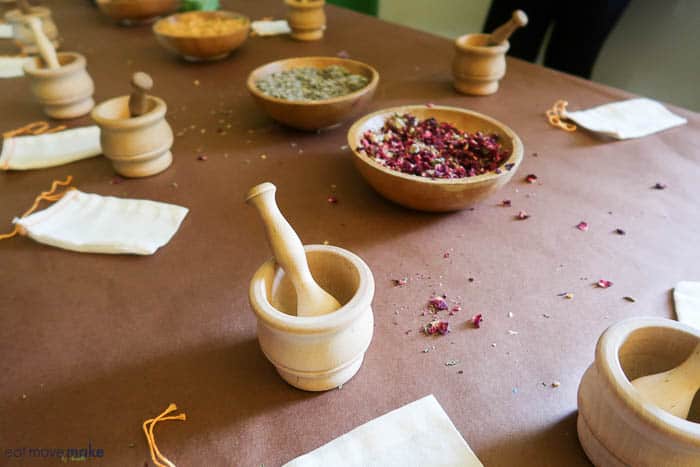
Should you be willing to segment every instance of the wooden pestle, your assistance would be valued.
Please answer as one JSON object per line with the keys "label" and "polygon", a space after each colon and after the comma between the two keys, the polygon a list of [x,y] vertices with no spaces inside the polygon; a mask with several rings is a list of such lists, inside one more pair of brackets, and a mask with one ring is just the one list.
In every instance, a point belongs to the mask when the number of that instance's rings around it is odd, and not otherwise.
{"label": "wooden pestle", "polygon": [[528,18],[524,11],[520,10],[515,10],[512,14],[512,16],[510,20],[499,27],[492,32],[489,37],[488,45],[497,45],[506,41],[518,28],[526,25],[528,21]]}
{"label": "wooden pestle", "polygon": [[148,109],[147,92],[151,90],[153,86],[153,80],[149,75],[143,72],[137,72],[133,74],[131,81],[132,91],[129,98],[129,111],[131,117],[137,117],[147,113]]}
{"label": "wooden pestle", "polygon": [[263,221],[266,230],[268,241],[272,249],[277,262],[289,277],[296,291],[297,303],[297,316],[304,317],[318,316],[332,312],[341,307],[340,303],[332,296],[320,287],[312,277],[302,243],[294,230],[281,213],[276,203],[275,198],[276,187],[272,183],[266,182],[253,187],[249,191],[246,197],[246,201],[256,207]]}
{"label": "wooden pestle", "polygon": [[31,6],[28,2],[27,0],[16,0],[16,3],[22,14],[27,15],[31,14]]}
{"label": "wooden pestle", "polygon": [[690,408],[696,394],[700,388],[700,344],[698,344],[688,358],[680,366],[665,372],[646,376],[635,379],[632,384],[642,395],[644,399],[656,405],[667,412],[684,419],[688,417]]}
{"label": "wooden pestle", "polygon": [[38,48],[40,53],[48,68],[53,69],[57,69],[61,67],[54,47],[50,40],[48,39],[43,30],[42,21],[36,16],[29,15],[24,18],[26,22],[32,30],[34,36],[34,40]]}

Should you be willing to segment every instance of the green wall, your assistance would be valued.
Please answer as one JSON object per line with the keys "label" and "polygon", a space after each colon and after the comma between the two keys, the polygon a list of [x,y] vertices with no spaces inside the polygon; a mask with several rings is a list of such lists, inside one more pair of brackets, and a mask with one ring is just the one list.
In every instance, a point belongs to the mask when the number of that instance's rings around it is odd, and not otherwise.
{"label": "green wall", "polygon": [[358,11],[367,14],[373,15],[377,15],[378,9],[378,0],[328,0],[328,4],[329,3]]}

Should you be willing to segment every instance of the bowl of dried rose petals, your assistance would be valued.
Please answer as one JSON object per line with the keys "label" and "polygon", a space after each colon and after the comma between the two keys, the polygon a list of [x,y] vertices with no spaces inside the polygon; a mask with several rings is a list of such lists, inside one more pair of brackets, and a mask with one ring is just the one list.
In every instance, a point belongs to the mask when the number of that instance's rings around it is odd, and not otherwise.
{"label": "bowl of dried rose petals", "polygon": [[349,119],[354,113],[359,111],[372,99],[379,80],[379,74],[373,67],[358,61],[336,57],[299,57],[277,61],[261,66],[250,73],[247,83],[248,89],[260,107],[274,120],[297,129],[309,131],[332,128]]}
{"label": "bowl of dried rose petals", "polygon": [[412,105],[379,110],[358,120],[348,131],[348,143],[353,152],[355,166],[368,183],[383,196],[400,205],[421,211],[444,212],[464,209],[495,192],[512,178],[522,159],[523,147],[521,140],[511,129],[494,119],[479,113],[455,107],[427,105]]}

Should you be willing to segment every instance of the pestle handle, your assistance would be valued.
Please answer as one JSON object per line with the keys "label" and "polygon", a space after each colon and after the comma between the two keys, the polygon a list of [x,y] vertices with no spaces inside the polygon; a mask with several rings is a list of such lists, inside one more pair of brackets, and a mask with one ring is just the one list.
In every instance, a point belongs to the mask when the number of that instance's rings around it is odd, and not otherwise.
{"label": "pestle handle", "polygon": [[668,371],[635,379],[632,384],[641,394],[643,398],[675,416],[686,419],[696,393],[700,388],[700,344],[698,344],[688,358],[679,366]]}
{"label": "pestle handle", "polygon": [[525,26],[528,22],[528,18],[524,11],[515,9],[510,20],[499,27],[492,32],[489,38],[489,45],[497,45],[504,42],[520,27]]}
{"label": "pestle handle", "polygon": [[27,15],[31,14],[31,6],[28,2],[27,0],[16,0],[16,3],[22,14]]}
{"label": "pestle handle", "polygon": [[302,242],[280,211],[275,200],[276,186],[266,182],[251,188],[246,197],[246,202],[256,207],[263,221],[266,230],[268,241],[272,249],[277,262],[289,277],[295,289],[297,297],[297,316],[316,316],[332,312],[341,307],[340,303],[318,285],[311,274]]}
{"label": "pestle handle", "polygon": [[25,18],[33,33],[35,42],[43,59],[48,67],[51,69],[56,69],[60,68],[60,63],[57,56],[56,51],[53,45],[44,33],[42,23],[38,17],[30,15]]}
{"label": "pestle handle", "polygon": [[137,72],[133,74],[131,82],[132,90],[129,99],[129,111],[131,117],[137,117],[148,112],[147,92],[151,90],[153,86],[153,80],[149,75],[143,72]]}

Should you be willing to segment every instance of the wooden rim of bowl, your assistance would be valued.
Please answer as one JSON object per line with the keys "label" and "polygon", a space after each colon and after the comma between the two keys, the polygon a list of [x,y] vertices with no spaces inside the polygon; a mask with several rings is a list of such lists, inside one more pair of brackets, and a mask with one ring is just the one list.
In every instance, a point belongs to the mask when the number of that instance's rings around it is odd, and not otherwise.
{"label": "wooden rim of bowl", "polygon": [[[349,129],[347,135],[348,144],[355,157],[371,167],[389,175],[409,181],[443,186],[448,185],[458,185],[482,182],[498,178],[516,170],[521,163],[524,151],[522,142],[516,133],[510,128],[497,120],[483,114],[470,110],[449,106],[427,105],[407,105],[378,110],[359,119]],[[357,141],[353,141],[353,135],[359,134],[360,128],[369,120],[378,116],[391,115],[398,113],[410,113],[416,110],[427,110],[441,110],[470,115],[481,119],[500,129],[512,142],[512,151],[508,159],[499,166],[501,173],[491,171],[484,174],[469,177],[455,178],[432,178],[395,171],[377,162],[369,156],[357,150]],[[505,165],[511,163],[515,164],[510,170],[505,169]]]}
{"label": "wooden rim of bowl", "polygon": [[619,357],[620,350],[632,334],[643,328],[667,328],[688,334],[700,340],[700,332],[690,326],[673,320],[654,317],[633,317],[621,321],[610,326],[601,336],[596,347],[595,356],[595,365],[612,391],[640,418],[650,427],[654,427],[658,431],[661,426],[664,433],[686,444],[700,446],[700,424],[677,417],[642,399],[623,371]]}
{"label": "wooden rim of bowl", "polygon": [[[252,94],[261,99],[280,104],[311,106],[318,106],[342,102],[352,100],[363,95],[376,87],[379,80],[379,74],[375,68],[363,62],[355,60],[337,57],[321,56],[311,56],[307,57],[297,57],[289,58],[267,63],[256,68],[248,75],[247,84],[248,89]],[[297,61],[307,61],[311,62],[315,60],[327,60],[335,63],[330,64],[342,65],[350,63],[365,69],[371,76],[368,83],[363,88],[348,94],[332,98],[320,100],[291,100],[278,98],[267,95],[257,88],[256,81],[272,73],[258,76],[264,68],[277,64],[282,65],[288,62]],[[305,67],[301,64],[300,66],[290,67],[289,69]],[[314,68],[319,68],[309,65],[307,65]]]}
{"label": "wooden rim of bowl", "polygon": [[275,258],[271,258],[260,266],[252,278],[249,289],[249,299],[256,317],[268,326],[281,331],[302,334],[316,334],[333,332],[346,326],[354,321],[371,306],[375,291],[374,277],[369,267],[359,256],[345,249],[330,245],[313,245],[303,245],[306,252],[320,252],[341,257],[353,265],[359,277],[358,288],[348,302],[335,311],[317,316],[296,316],[287,314],[275,308],[267,298],[266,278],[274,271],[276,264]]}
{"label": "wooden rim of bowl", "polygon": [[[191,11],[172,14],[158,20],[153,24],[152,29],[155,34],[165,37],[181,39],[201,39],[218,38],[238,33],[242,30],[249,30],[251,22],[249,17],[240,13],[226,10],[216,10],[212,11]],[[159,31],[157,27],[170,21],[177,20],[185,16],[201,16],[201,15],[222,17],[227,18],[240,18],[245,20],[244,24],[237,28],[229,32],[215,35],[208,35],[204,36],[198,35],[186,35],[172,34],[165,32]]]}

